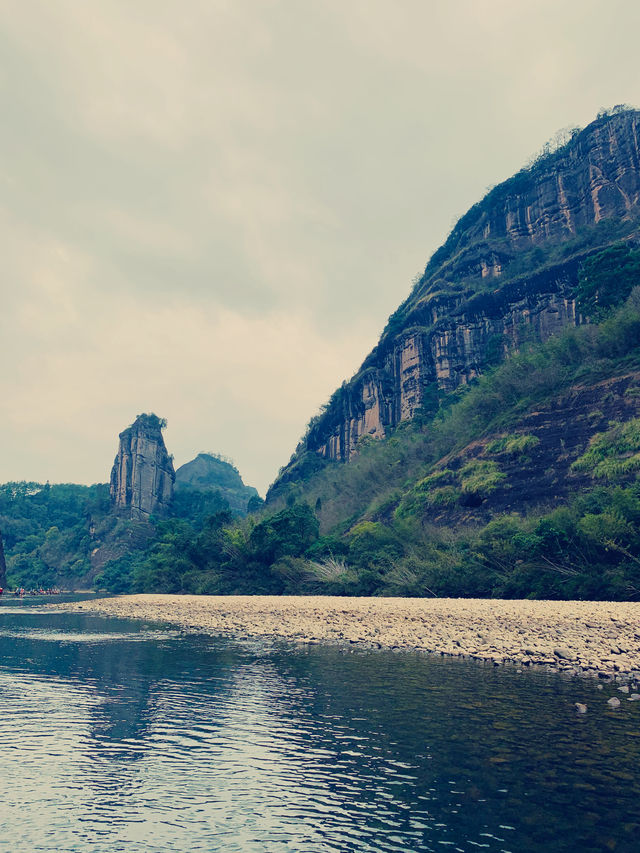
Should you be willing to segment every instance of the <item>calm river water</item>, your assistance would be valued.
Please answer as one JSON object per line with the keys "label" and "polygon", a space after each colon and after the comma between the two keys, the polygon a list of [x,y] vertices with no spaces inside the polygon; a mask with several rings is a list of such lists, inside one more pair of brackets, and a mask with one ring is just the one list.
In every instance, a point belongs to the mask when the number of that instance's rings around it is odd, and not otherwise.
{"label": "calm river water", "polygon": [[[581,851],[636,851],[640,849],[640,702],[631,702],[611,684],[600,690],[590,681],[407,653],[352,651],[331,647],[301,648],[273,641],[235,641],[192,635],[145,623],[36,610],[6,599],[0,605],[0,849],[10,851],[128,851],[270,851],[466,851]],[[617,712],[605,705],[611,694],[622,699]],[[588,714],[576,715],[573,702],[587,702]]]}

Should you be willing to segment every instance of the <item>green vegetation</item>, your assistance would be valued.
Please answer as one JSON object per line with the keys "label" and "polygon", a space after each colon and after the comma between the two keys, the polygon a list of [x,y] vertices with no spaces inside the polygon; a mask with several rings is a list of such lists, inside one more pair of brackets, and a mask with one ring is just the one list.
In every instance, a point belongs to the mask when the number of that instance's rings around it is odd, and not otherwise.
{"label": "green vegetation", "polygon": [[476,496],[482,498],[486,497],[496,490],[501,482],[506,479],[506,475],[500,471],[496,463],[492,461],[480,460],[474,460],[463,466],[460,471],[460,481],[463,494]]}
{"label": "green vegetation", "polygon": [[520,457],[525,455],[540,443],[539,438],[533,435],[521,434],[509,434],[489,442],[486,447],[487,451],[492,454],[499,454],[503,453],[509,456],[516,456]]}
{"label": "green vegetation", "polygon": [[640,250],[634,249],[624,243],[618,243],[586,259],[580,268],[577,295],[578,306],[584,315],[592,319],[602,319],[613,308],[618,306],[627,299],[633,288],[640,285]]}
{"label": "green vegetation", "polygon": [[316,593],[357,595],[482,596],[552,598],[632,598],[640,596],[640,418],[614,425],[595,438],[573,467],[576,475],[593,474],[593,486],[582,493],[574,493],[563,507],[532,506],[527,514],[508,512],[474,518],[475,509],[510,487],[508,471],[530,463],[539,446],[539,438],[517,427],[526,412],[543,405],[574,384],[596,382],[640,366],[640,290],[636,288],[625,302],[597,325],[569,329],[544,345],[530,346],[436,408],[434,416],[403,425],[383,442],[364,442],[349,465],[308,465],[306,479],[285,484],[278,498],[243,520],[222,511],[203,523],[174,518],[162,524],[155,544],[134,558],[129,555],[107,566],[98,582],[114,591],[156,590],[174,592],[245,593]]}
{"label": "green vegetation", "polygon": [[[104,572],[110,589],[118,593],[131,588],[134,568],[146,560],[155,537],[155,520],[140,523],[118,516],[111,511],[108,485],[41,484],[32,482],[13,482],[0,485],[0,527],[4,542],[7,566],[7,583],[9,587],[22,586],[28,589],[57,586],[68,588],[93,585],[96,572],[91,559],[96,552],[103,552],[100,562],[108,560]],[[226,516],[230,507],[219,491],[187,489],[175,492],[171,507],[172,519],[159,526],[163,534],[168,529],[181,529],[190,536],[213,516]],[[144,589],[143,580],[138,580],[136,588]]]}
{"label": "green vegetation", "polygon": [[157,538],[148,550],[134,555],[130,554],[108,564],[96,581],[97,585],[115,592],[182,592],[220,594],[282,593],[288,587],[287,575],[295,561],[309,551],[318,538],[318,520],[307,504],[296,504],[262,519],[235,519],[228,510],[214,514],[202,526],[180,519],[173,519],[159,524]]}
{"label": "green vegetation", "polygon": [[4,541],[7,565],[8,586],[19,584],[26,587],[52,586],[58,584],[61,576],[77,579],[86,575],[90,568],[88,556],[96,533],[95,526],[89,523],[89,518],[102,516],[109,508],[108,486],[96,485],[88,487],[70,484],[49,485],[30,482],[13,482],[0,485],[0,526]]}
{"label": "green vegetation", "polygon": [[604,433],[596,434],[592,439],[586,452],[572,464],[573,470],[590,472],[593,479],[603,479],[609,481],[618,481],[639,470],[640,470],[640,419],[636,418],[624,423],[615,423]]}
{"label": "green vegetation", "polygon": [[307,504],[296,504],[261,520],[233,520],[227,512],[215,515],[200,531],[183,521],[164,522],[158,538],[148,553],[125,557],[107,566],[98,583],[115,592],[146,591],[209,593],[291,593],[365,595],[418,595],[553,598],[632,598],[640,596],[640,483],[628,486],[599,487],[550,512],[524,517],[514,513],[498,516],[482,527],[438,528],[407,516],[386,522],[363,520],[332,542],[330,537],[318,538],[317,518]]}

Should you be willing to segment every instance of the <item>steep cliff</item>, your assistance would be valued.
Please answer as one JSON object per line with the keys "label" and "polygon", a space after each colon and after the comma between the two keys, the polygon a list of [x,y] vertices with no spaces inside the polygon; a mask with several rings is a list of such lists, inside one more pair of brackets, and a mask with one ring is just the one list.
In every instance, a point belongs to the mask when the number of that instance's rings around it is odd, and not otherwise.
{"label": "steep cliff", "polygon": [[640,235],[640,111],[615,109],[580,131],[574,131],[561,148],[541,155],[534,163],[495,188],[461,218],[443,246],[435,252],[407,300],[392,314],[379,342],[353,378],[336,391],[322,413],[311,420],[306,436],[275,485],[296,479],[314,463],[300,461],[311,453],[330,460],[348,461],[364,435],[380,439],[401,422],[432,411],[439,397],[465,384],[521,346],[524,341],[545,341],[564,327],[584,322],[576,308],[575,291],[580,264],[593,252],[622,239],[633,243]]}
{"label": "steep cliff", "polygon": [[119,435],[119,447],[111,473],[110,492],[112,505],[116,511],[129,515],[134,520],[145,520],[151,515],[162,516],[167,515],[173,494],[175,475],[172,459],[167,452],[162,434],[164,422],[154,414],[142,414],[137,417],[134,423]]}
{"label": "steep cliff", "polygon": [[231,510],[242,514],[246,514],[248,501],[253,497],[258,497],[257,489],[245,485],[237,469],[229,462],[214,454],[208,453],[200,453],[196,458],[178,468],[176,472],[175,483],[176,491],[187,491],[192,490],[204,492],[218,491],[228,503]]}

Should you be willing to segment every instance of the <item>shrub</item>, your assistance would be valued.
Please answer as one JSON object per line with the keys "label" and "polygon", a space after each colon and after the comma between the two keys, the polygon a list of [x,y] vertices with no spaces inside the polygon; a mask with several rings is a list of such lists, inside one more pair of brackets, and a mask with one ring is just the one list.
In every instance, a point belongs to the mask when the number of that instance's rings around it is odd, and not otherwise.
{"label": "shrub", "polygon": [[579,282],[576,294],[578,307],[582,313],[593,319],[601,319],[608,311],[626,300],[634,286],[640,285],[640,250],[632,249],[628,244],[621,242],[593,255],[585,260],[579,271]]}
{"label": "shrub", "polygon": [[593,478],[611,481],[622,479],[640,469],[640,418],[636,418],[622,424],[614,423],[606,432],[596,434],[590,441],[587,451],[572,464],[572,470],[589,472]]}
{"label": "shrub", "polygon": [[487,452],[494,454],[504,453],[511,456],[519,456],[524,455],[535,447],[540,443],[540,439],[536,436],[525,434],[509,434],[489,442],[486,447]]}
{"label": "shrub", "polygon": [[459,474],[462,493],[484,497],[494,492],[499,487],[500,483],[506,479],[506,475],[501,471],[496,463],[492,461],[482,460],[474,460],[466,464],[461,468]]}

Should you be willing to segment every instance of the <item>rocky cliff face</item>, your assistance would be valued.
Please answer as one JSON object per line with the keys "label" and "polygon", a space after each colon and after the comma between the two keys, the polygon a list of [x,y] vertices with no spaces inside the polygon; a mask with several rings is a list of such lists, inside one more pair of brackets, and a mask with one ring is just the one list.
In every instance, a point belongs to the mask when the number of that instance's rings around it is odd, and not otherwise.
{"label": "rocky cliff face", "polygon": [[[640,111],[625,110],[599,118],[553,153],[549,153],[492,191],[461,218],[443,247],[436,252],[410,296],[391,317],[378,345],[366,359],[356,377],[336,391],[324,413],[313,420],[298,453],[311,450],[331,460],[347,461],[363,436],[384,437],[390,428],[413,417],[439,393],[454,391],[529,339],[544,341],[567,325],[581,323],[574,296],[580,263],[591,253],[620,239],[636,240],[640,234]],[[285,468],[280,481],[290,476]]]}
{"label": "rocky cliff face", "polygon": [[111,473],[110,492],[111,500],[115,510],[127,514],[133,519],[142,521],[153,515],[161,516],[167,513],[173,494],[175,474],[172,460],[167,452],[162,434],[163,422],[155,414],[138,416],[133,424],[119,434],[119,447]]}

